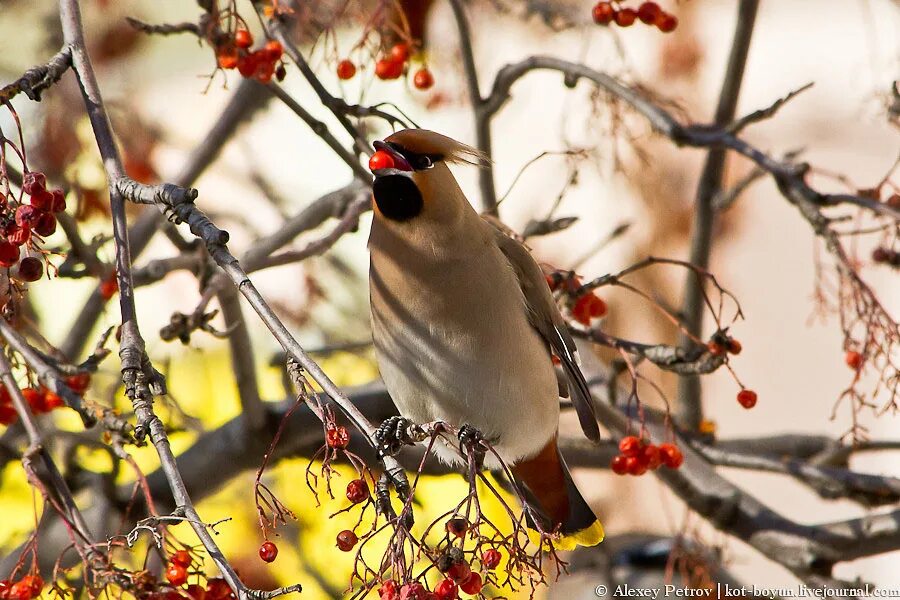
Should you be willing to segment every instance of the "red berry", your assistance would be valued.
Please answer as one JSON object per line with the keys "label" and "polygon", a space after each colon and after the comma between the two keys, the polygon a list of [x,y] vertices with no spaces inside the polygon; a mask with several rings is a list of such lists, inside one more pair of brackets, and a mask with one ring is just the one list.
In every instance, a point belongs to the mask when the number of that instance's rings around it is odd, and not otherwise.
{"label": "red berry", "polygon": [[44,190],[46,186],[46,178],[43,173],[31,171],[32,172],[25,173],[23,177],[22,189],[26,194],[31,195],[35,194],[38,190]]}
{"label": "red berry", "polygon": [[15,245],[7,241],[0,241],[0,266],[8,268],[12,266],[18,261],[19,255],[19,248]]}
{"label": "red berry", "polygon": [[40,259],[33,257],[26,257],[19,263],[18,273],[18,277],[24,281],[31,282],[39,280],[43,275],[43,264]]}
{"label": "red berry", "polygon": [[270,62],[266,57],[262,57],[255,71],[254,76],[259,82],[266,84],[270,82],[274,76],[275,66],[274,62]]}
{"label": "red berry", "polygon": [[673,31],[677,28],[678,20],[674,15],[667,13],[661,13],[657,19],[655,24],[660,31],[664,33],[668,33]]}
{"label": "red berry", "polygon": [[29,205],[21,205],[16,209],[15,216],[15,221],[18,226],[24,228],[31,228],[42,213],[34,207]]}
{"label": "red berry", "polygon": [[44,237],[50,236],[56,231],[57,225],[57,221],[53,214],[47,213],[41,213],[37,219],[33,228],[34,232]]}
{"label": "red berry", "polygon": [[616,11],[609,2],[602,1],[604,2],[598,2],[594,7],[592,11],[592,15],[594,22],[600,25],[608,25],[615,17]]}
{"label": "red berry", "polygon": [[481,592],[483,585],[482,579],[480,574],[476,572],[473,572],[468,579],[460,584],[460,589],[465,593],[471,595],[476,595]]}
{"label": "red berry", "polygon": [[484,568],[490,570],[495,569],[500,563],[502,556],[498,550],[494,549],[489,549],[483,553],[481,561]]}
{"label": "red berry", "polygon": [[21,580],[12,585],[8,592],[8,598],[11,600],[31,600],[34,596],[31,589],[31,586],[23,580]]}
{"label": "red berry", "polygon": [[677,469],[683,462],[683,455],[679,448],[675,445],[670,443],[665,443],[658,446],[662,456],[663,464],[670,468]]}
{"label": "red berry", "polygon": [[51,210],[54,200],[54,193],[44,189],[40,189],[30,196],[30,205],[34,207],[36,210],[43,211]]}
{"label": "red berry", "polygon": [[187,580],[187,571],[185,567],[177,564],[172,563],[167,568],[165,574],[166,579],[174,586],[182,586]]}
{"label": "red berry", "polygon": [[607,305],[602,299],[593,294],[589,296],[588,308],[590,316],[594,318],[599,318],[604,316],[607,312]]}
{"label": "red berry", "polygon": [[66,207],[65,193],[60,189],[56,189],[51,192],[53,200],[50,210],[55,213],[65,211]]}
{"label": "red berry", "polygon": [[269,40],[266,44],[264,48],[267,55],[272,62],[279,60],[283,54],[283,46],[279,41],[275,40]]}
{"label": "red berry", "polygon": [[740,354],[742,350],[742,344],[738,340],[734,339],[728,339],[727,349],[729,353],[736,355]]}
{"label": "red berry", "polygon": [[90,373],[82,372],[67,377],[65,381],[69,388],[78,395],[83,395],[90,385],[91,379]]}
{"label": "red berry", "polygon": [[226,44],[217,49],[216,55],[218,66],[223,69],[235,69],[238,65],[239,57],[237,49],[233,44]]}
{"label": "red berry", "polygon": [[878,263],[885,263],[890,261],[891,257],[891,251],[884,247],[878,247],[873,250],[872,254],[872,258],[873,262]]}
{"label": "red berry", "polygon": [[393,168],[395,164],[393,157],[388,153],[378,149],[369,159],[369,167],[370,171],[374,172],[381,169]]}
{"label": "red berry", "polygon": [[356,479],[349,482],[346,489],[346,496],[351,503],[356,504],[366,501],[369,497],[370,493],[367,483],[362,479]]}
{"label": "red berry", "polygon": [[207,580],[206,593],[206,600],[225,600],[233,596],[233,592],[227,582],[222,578],[213,578]]}
{"label": "red berry", "polygon": [[329,426],[326,430],[326,443],[330,448],[345,449],[349,444],[349,434],[346,428],[342,426]]}
{"label": "red berry", "polygon": [[187,586],[186,592],[191,600],[205,600],[207,593],[205,588],[197,584],[191,584]]}
{"label": "red berry", "polygon": [[65,404],[61,397],[55,393],[45,389],[44,396],[44,404],[45,408],[48,412],[61,407],[65,405]]}
{"label": "red berry", "polygon": [[399,596],[400,600],[426,600],[428,592],[422,583],[415,581],[404,584],[401,588]]}
{"label": "red berry", "polygon": [[392,580],[386,580],[378,590],[378,594],[382,600],[397,600],[399,596],[396,582]]}
{"label": "red berry", "polygon": [[111,275],[100,284],[99,289],[99,293],[104,300],[110,300],[118,291],[118,282],[115,270]]}
{"label": "red berry", "polygon": [[846,364],[852,369],[856,371],[860,370],[863,364],[863,358],[862,354],[856,351],[851,350],[846,352],[845,359]]}
{"label": "red berry", "polygon": [[248,78],[253,76],[259,65],[259,58],[254,52],[240,57],[237,64],[237,69],[242,76]]}
{"label": "red berry", "polygon": [[456,583],[451,579],[444,579],[435,586],[434,591],[439,600],[455,600],[458,596],[458,588]]}
{"label": "red berry", "polygon": [[235,45],[239,48],[245,49],[250,47],[253,43],[253,36],[248,30],[244,29],[238,29],[235,34],[234,41]]}
{"label": "red berry", "polygon": [[616,455],[611,461],[610,467],[613,472],[618,475],[623,475],[628,472],[627,459],[624,455]]}
{"label": "red berry", "polygon": [[27,575],[22,578],[21,582],[29,586],[31,590],[33,596],[38,596],[43,588],[44,586],[44,581],[39,575],[35,574],[36,575]]}
{"label": "red berry", "polygon": [[337,535],[336,540],[337,546],[341,551],[346,552],[350,551],[358,542],[358,537],[352,530],[343,530]]}
{"label": "red berry", "polygon": [[615,18],[616,24],[622,27],[627,27],[632,25],[635,21],[637,17],[637,12],[630,8],[624,8],[615,13]]}
{"label": "red berry", "polygon": [[258,553],[261,559],[265,562],[270,563],[275,560],[278,554],[278,548],[273,542],[266,540],[260,547]]}
{"label": "red berry", "polygon": [[283,63],[279,63],[275,71],[275,76],[276,80],[280,82],[284,80],[286,76],[286,69]]}
{"label": "red berry", "polygon": [[15,422],[18,418],[18,414],[12,406],[8,404],[0,404],[0,425],[9,425]]}
{"label": "red berry", "polygon": [[45,407],[45,395],[42,390],[38,390],[30,387],[28,387],[21,390],[23,396],[26,401],[34,413],[39,414],[46,412]]}
{"label": "red berry", "polygon": [[740,404],[746,409],[751,409],[756,405],[757,401],[757,393],[751,390],[747,389],[742,389],[737,395],[737,399]]}
{"label": "red berry", "polygon": [[205,600],[223,600],[233,593],[226,581],[222,578],[212,578],[207,580],[207,583],[205,591]]}
{"label": "red berry", "polygon": [[30,240],[31,236],[31,232],[30,227],[18,227],[15,223],[11,223],[9,228],[6,231],[7,241],[17,246],[21,246]]}
{"label": "red berry", "polygon": [[629,475],[639,476],[643,474],[647,471],[647,465],[645,464],[640,456],[628,456],[625,463],[627,472]]}
{"label": "red berry", "polygon": [[457,537],[463,537],[468,529],[468,522],[463,518],[452,518],[446,522],[446,530],[451,534]]}
{"label": "red berry", "polygon": [[390,60],[399,63],[404,63],[409,57],[409,46],[405,43],[396,43],[391,49],[389,55]]}
{"label": "red berry", "polygon": [[619,449],[622,454],[627,457],[636,456],[641,446],[641,440],[635,436],[624,436],[619,443]]}
{"label": "red berry", "polygon": [[337,66],[337,75],[340,80],[349,80],[355,76],[357,69],[353,62],[347,59],[342,59]]}
{"label": "red berry", "polygon": [[449,578],[457,582],[461,582],[467,580],[471,574],[471,569],[468,563],[463,561],[454,563],[447,571],[446,573]]}
{"label": "red berry", "polygon": [[416,88],[420,90],[426,90],[432,87],[434,83],[434,78],[429,69],[423,67],[414,74],[413,83]]}
{"label": "red berry", "polygon": [[643,461],[647,466],[648,469],[653,470],[657,469],[662,463],[662,456],[659,447],[652,444],[647,444],[642,450],[642,455]]}
{"label": "red berry", "polygon": [[189,552],[186,550],[182,549],[175,552],[172,556],[170,560],[174,564],[182,566],[186,568],[192,564],[192,559]]}
{"label": "red berry", "polygon": [[390,80],[397,79],[402,75],[404,63],[395,61],[388,59],[381,59],[376,62],[375,69],[375,73],[378,78],[384,80]]}
{"label": "red berry", "polygon": [[719,356],[725,353],[726,349],[722,345],[716,341],[711,341],[707,343],[707,348],[710,353],[715,356]]}
{"label": "red berry", "polygon": [[637,11],[638,18],[644,23],[650,25],[654,24],[657,18],[662,11],[657,3],[648,1],[641,4]]}

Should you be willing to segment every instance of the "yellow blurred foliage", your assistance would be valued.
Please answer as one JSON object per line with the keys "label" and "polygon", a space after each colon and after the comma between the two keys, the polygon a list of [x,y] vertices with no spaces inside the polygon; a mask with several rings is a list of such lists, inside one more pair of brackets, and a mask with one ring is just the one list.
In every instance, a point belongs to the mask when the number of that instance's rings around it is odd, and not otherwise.
{"label": "yellow blurred foliage", "polygon": [[[223,488],[197,504],[198,511],[207,523],[232,518],[216,527],[218,545],[249,585],[286,585],[302,583],[304,599],[332,598],[348,591],[355,552],[343,553],[336,548],[335,537],[340,530],[353,528],[359,516],[359,509],[328,517],[349,505],[344,494],[345,483],[357,476],[348,464],[338,464],[332,480],[333,499],[329,498],[324,481],[320,476],[317,488],[318,501],[306,482],[307,458],[284,459],[268,469],[263,481],[298,518],[269,535],[279,548],[278,559],[267,565],[256,556],[263,539],[258,523],[253,494],[254,472],[247,472],[227,483]],[[170,362],[167,372],[170,398],[156,400],[156,410],[165,423],[183,426],[191,419],[197,419],[206,430],[219,426],[238,415],[240,406],[228,356],[226,352],[188,350]],[[13,462],[3,471],[0,488],[0,551],[7,552],[23,541],[34,525],[32,490],[27,484],[21,463]],[[420,477],[416,492],[416,523],[414,534],[421,535],[427,525],[457,504],[466,495],[468,483],[459,475]],[[327,373],[341,386],[365,384],[378,375],[372,359],[349,353],[338,353],[319,361]],[[280,371],[274,367],[259,366],[260,388],[264,398],[280,398],[283,394]],[[115,550],[115,561],[135,567],[142,565],[149,540],[144,537],[133,550]],[[90,469],[108,472],[112,464],[104,451],[84,451],[78,455],[79,463]],[[153,447],[129,448],[140,468],[147,474],[160,465]],[[390,534],[385,530],[367,542],[365,554],[371,566],[377,566]],[[500,502],[490,494],[481,494],[483,512],[500,527],[506,520]],[[174,431],[169,439],[176,454],[188,449],[199,434],[191,430]],[[193,546],[199,543],[188,524],[180,524],[169,529],[177,540]],[[54,415],[62,429],[77,431],[81,424],[72,411],[57,411]],[[358,534],[368,530],[375,510],[369,505]],[[209,577],[217,574],[212,561],[207,558],[202,568]],[[124,484],[134,480],[133,473],[125,467],[118,481]],[[91,392],[104,389],[103,375],[98,374]],[[504,590],[504,597],[514,598],[518,595]],[[125,402],[120,389],[117,401]],[[319,474],[319,463],[310,468]],[[108,373],[106,385],[114,381]]]}

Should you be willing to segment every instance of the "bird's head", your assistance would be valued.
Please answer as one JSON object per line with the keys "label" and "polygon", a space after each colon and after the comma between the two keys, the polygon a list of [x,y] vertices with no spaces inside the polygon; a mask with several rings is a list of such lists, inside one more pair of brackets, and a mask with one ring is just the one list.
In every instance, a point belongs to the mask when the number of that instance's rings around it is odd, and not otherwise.
{"label": "bird's head", "polygon": [[388,136],[385,140],[375,142],[376,153],[369,162],[374,175],[373,194],[378,213],[385,218],[399,222],[409,221],[426,214],[438,218],[456,213],[463,207],[460,203],[467,203],[447,165],[453,163],[484,164],[487,160],[477,150],[441,134],[421,129],[405,129]]}

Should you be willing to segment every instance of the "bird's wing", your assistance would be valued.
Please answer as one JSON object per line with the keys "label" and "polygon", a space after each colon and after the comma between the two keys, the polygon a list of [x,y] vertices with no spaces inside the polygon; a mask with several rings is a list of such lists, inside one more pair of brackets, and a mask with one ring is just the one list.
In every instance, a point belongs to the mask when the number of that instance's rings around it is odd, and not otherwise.
{"label": "bird's wing", "polygon": [[549,345],[553,352],[559,359],[569,383],[570,395],[584,433],[591,441],[599,441],[600,435],[595,411],[589,388],[579,367],[576,346],[556,305],[541,269],[525,247],[487,221],[494,231],[495,240],[516,274],[523,293],[530,323]]}

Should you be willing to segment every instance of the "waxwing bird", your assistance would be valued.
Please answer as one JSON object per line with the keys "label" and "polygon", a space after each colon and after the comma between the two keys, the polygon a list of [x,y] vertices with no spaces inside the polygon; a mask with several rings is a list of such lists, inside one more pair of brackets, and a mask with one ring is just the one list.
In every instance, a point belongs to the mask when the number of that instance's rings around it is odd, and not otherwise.
{"label": "waxwing bird", "polygon": [[[562,546],[593,545],[603,540],[603,527],[578,491],[557,448],[560,388],[550,352],[560,359],[581,426],[589,439],[599,441],[599,431],[590,393],[577,363],[575,346],[540,269],[526,248],[484,220],[469,204],[447,163],[477,163],[482,159],[475,149],[432,131],[407,128],[375,144],[382,154],[372,160],[374,217],[368,245],[370,252],[370,298],[374,345],[382,377],[401,415],[417,424],[442,420],[458,428],[466,424],[478,430],[510,467],[519,489],[524,489],[529,519],[540,518],[546,531],[559,527]],[[461,458],[452,448],[438,443],[434,450],[443,461],[461,463]],[[500,467],[489,452],[485,462],[490,469]]]}

